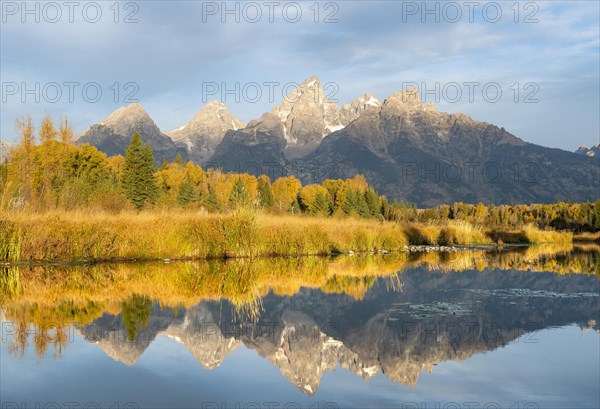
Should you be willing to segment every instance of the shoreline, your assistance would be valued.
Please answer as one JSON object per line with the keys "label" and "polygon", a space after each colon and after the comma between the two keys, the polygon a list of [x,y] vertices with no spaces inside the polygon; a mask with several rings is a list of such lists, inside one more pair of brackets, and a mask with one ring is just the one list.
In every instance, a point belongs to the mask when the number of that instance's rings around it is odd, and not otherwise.
{"label": "shoreline", "polygon": [[253,257],[245,256],[206,257],[156,258],[129,258],[74,260],[36,260],[9,262],[0,261],[0,268],[55,267],[76,267],[109,265],[150,264],[164,264],[211,261],[260,260],[292,259],[305,258],[318,258],[335,260],[336,258],[358,256],[392,256],[400,254],[413,255],[429,254],[458,253],[471,251],[476,252],[507,253],[521,249],[527,249],[541,246],[564,245],[564,243],[550,243],[526,244],[519,243],[505,244],[502,248],[495,245],[452,246],[434,245],[409,245],[400,250],[355,251],[351,250],[344,252],[334,252],[327,254],[301,254],[285,255],[281,254],[275,255],[265,255]]}

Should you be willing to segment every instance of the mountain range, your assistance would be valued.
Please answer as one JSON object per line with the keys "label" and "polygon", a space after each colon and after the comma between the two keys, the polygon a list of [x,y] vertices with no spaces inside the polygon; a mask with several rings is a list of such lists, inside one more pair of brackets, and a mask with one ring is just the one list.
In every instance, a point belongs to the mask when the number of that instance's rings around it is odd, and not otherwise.
{"label": "mountain range", "polygon": [[110,155],[123,154],[128,146],[133,131],[138,131],[144,140],[152,146],[157,164],[165,160],[172,160],[178,155],[209,168],[220,168],[224,171],[268,174],[272,179],[286,175],[298,176],[304,183],[318,183],[327,178],[349,178],[360,172],[381,193],[392,199],[405,200],[421,206],[431,206],[454,201],[495,203],[517,203],[596,200],[600,195],[600,163],[594,156],[598,146],[584,152],[581,148],[575,153],[527,143],[500,127],[473,119],[465,115],[440,112],[430,103],[423,103],[417,91],[410,89],[393,94],[382,101],[368,93],[341,107],[337,103],[327,99],[319,78],[311,77],[290,92],[279,105],[247,124],[233,116],[221,102],[211,100],[185,124],[173,131],[163,133],[140,104],[136,103],[118,109],[103,121],[88,128],[77,139],[78,144],[89,143]]}

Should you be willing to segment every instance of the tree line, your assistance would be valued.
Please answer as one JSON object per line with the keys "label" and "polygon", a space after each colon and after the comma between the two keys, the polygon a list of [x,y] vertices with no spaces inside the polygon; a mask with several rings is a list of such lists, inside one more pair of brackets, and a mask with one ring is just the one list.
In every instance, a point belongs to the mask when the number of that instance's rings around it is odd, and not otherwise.
{"label": "tree line", "polygon": [[62,117],[56,127],[50,115],[46,114],[40,124],[38,131],[39,143],[30,116],[25,116],[15,122],[20,139],[19,144],[11,150],[7,162],[0,165],[0,206],[4,209],[29,209],[36,211],[55,209],[71,210],[86,208],[115,212],[131,209],[159,209],[182,208],[208,212],[227,212],[242,208],[253,208],[274,213],[308,214],[326,216],[353,216],[403,222],[428,222],[455,219],[488,226],[515,226],[532,223],[539,226],[580,231],[600,231],[600,202],[506,205],[494,205],[455,203],[421,210],[407,202],[389,201],[368,184],[364,176],[358,175],[350,179],[328,179],[319,184],[304,185],[294,176],[281,177],[274,181],[265,175],[224,173],[219,170],[206,170],[191,162],[184,163],[181,156],[156,168],[152,148],[135,132],[125,155],[109,157],[89,144],[73,145],[73,128],[66,117]]}
{"label": "tree line", "polygon": [[46,114],[39,127],[37,145],[34,127],[29,116],[18,119],[16,124],[20,139],[19,144],[11,150],[8,161],[0,166],[1,206],[5,209],[26,207],[33,210],[95,208],[111,211],[172,208],[176,207],[214,212],[224,212],[249,207],[276,213],[305,213],[319,215],[343,214],[364,217],[383,217],[382,209],[387,205],[387,200],[370,187],[362,174],[346,180],[327,180],[322,183],[304,186],[293,176],[282,177],[274,181],[265,175],[257,177],[246,173],[242,174],[224,173],[219,170],[206,170],[191,162],[184,163],[181,156],[155,169],[152,148],[143,142],[138,133],[134,133],[124,156],[119,155],[110,157],[88,144],[77,146],[72,143],[73,129],[67,118],[63,118],[56,129],[51,117]]}
{"label": "tree line", "polygon": [[569,230],[577,232],[587,231],[591,232],[600,231],[600,199],[593,202],[576,203],[564,202],[558,202],[547,204],[485,205],[481,203],[474,204],[458,202],[425,209],[418,209],[413,205],[403,202],[399,203],[395,201],[390,205],[386,219],[402,222],[460,220],[474,224],[495,227],[512,227],[533,224],[542,229],[549,227],[560,230]]}

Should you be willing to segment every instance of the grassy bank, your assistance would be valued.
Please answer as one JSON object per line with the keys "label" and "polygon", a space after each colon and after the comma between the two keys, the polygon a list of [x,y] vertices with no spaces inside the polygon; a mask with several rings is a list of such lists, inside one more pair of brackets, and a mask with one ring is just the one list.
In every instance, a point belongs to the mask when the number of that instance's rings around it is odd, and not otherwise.
{"label": "grassy bank", "polygon": [[208,259],[213,258],[324,255],[349,252],[401,251],[407,245],[449,245],[492,244],[501,237],[504,243],[519,242],[537,243],[546,242],[571,242],[571,234],[552,231],[542,231],[528,226],[513,237],[499,232],[489,233],[482,227],[459,221],[451,221],[434,224],[402,224],[364,219],[266,215],[248,211],[240,211],[226,215],[189,213],[124,213],[116,215],[102,213],[90,214],[75,212],[61,212],[41,214],[13,213],[0,214],[0,262],[40,261],[75,261],[92,260],[99,261],[173,259]]}

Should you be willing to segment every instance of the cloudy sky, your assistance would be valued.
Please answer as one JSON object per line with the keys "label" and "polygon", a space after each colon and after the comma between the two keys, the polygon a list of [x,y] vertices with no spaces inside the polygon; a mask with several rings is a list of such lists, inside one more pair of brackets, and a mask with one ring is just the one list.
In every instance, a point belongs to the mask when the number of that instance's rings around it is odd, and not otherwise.
{"label": "cloudy sky", "polygon": [[325,2],[236,2],[156,1],[124,2],[109,1],[62,3],[2,1],[0,60],[2,91],[0,130],[3,141],[15,139],[14,118],[29,112],[37,123],[46,110],[56,117],[66,113],[74,123],[78,133],[134,99],[140,102],[162,130],[168,131],[183,125],[208,99],[221,99],[233,114],[248,122],[279,103],[290,86],[316,74],[326,86],[326,95],[344,104],[368,91],[382,99],[412,84],[418,84],[423,99],[434,102],[442,111],[466,113],[474,118],[501,126],[531,143],[571,150],[599,142],[600,80],[599,1],[469,2],[335,1]]}

